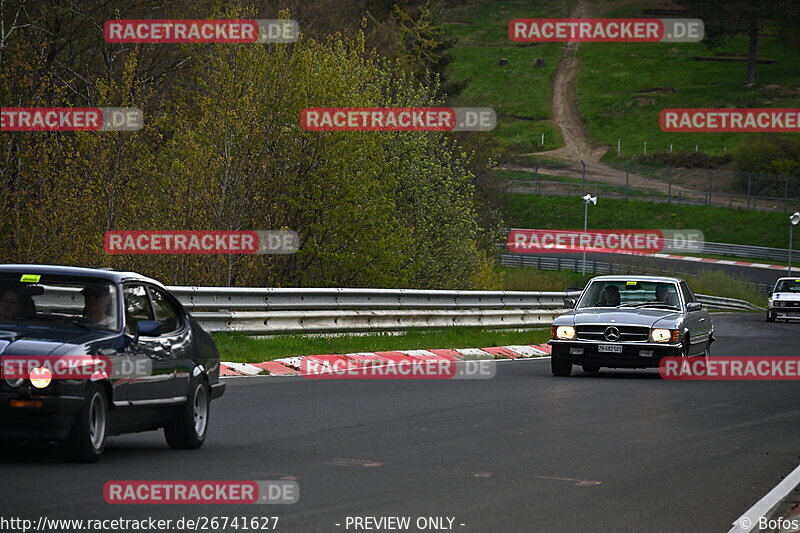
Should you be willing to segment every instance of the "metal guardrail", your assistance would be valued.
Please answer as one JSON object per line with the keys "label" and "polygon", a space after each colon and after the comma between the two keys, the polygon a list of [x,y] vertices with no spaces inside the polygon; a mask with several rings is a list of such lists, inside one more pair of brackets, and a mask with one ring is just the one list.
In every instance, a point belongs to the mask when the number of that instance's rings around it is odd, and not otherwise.
{"label": "metal guardrail", "polygon": [[303,332],[379,331],[458,326],[479,326],[491,328],[512,328],[548,325],[563,309],[563,297],[579,293],[517,291],[468,291],[340,288],[237,288],[176,286],[168,288],[208,331],[230,331],[265,334]]}
{"label": "metal guardrail", "polygon": [[706,306],[713,309],[730,310],[755,311],[765,311],[766,309],[746,301],[736,299],[697,294],[696,298]]}
{"label": "metal guardrail", "polygon": [[[477,326],[489,328],[519,328],[550,325],[557,314],[564,313],[563,298],[579,296],[580,292],[490,291],[452,291],[389,289],[348,289],[310,288],[306,289],[195,287],[172,286],[170,290],[203,326],[207,331],[225,331],[258,334],[382,331],[461,326]],[[727,299],[705,300],[716,308],[746,309],[747,302]]]}
{"label": "metal guardrail", "polygon": [[[788,263],[789,255],[789,249],[763,247],[757,246],[723,243],[705,242],[701,254],[720,255],[747,258],[779,261]],[[795,258],[800,256],[795,250]]]}
{"label": "metal guardrail", "polygon": [[474,291],[352,288],[238,288],[218,287],[174,286],[168,288],[189,311],[225,308],[231,310],[308,310],[351,309],[373,310],[378,309],[453,309],[481,308],[488,309],[520,308],[553,309],[563,306],[564,292],[508,291]]}

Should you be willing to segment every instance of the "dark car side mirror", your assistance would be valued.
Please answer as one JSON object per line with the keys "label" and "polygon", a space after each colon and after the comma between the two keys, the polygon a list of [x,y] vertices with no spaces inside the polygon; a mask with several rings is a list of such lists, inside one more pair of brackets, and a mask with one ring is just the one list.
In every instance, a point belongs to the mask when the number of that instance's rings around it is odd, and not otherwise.
{"label": "dark car side mirror", "polygon": [[703,308],[703,304],[700,302],[688,302],[686,308],[688,312],[697,311],[701,310]]}
{"label": "dark car side mirror", "polygon": [[136,333],[137,331],[136,341],[140,337],[157,337],[161,335],[161,322],[157,321],[145,320],[141,320],[137,322]]}
{"label": "dark car side mirror", "polygon": [[569,297],[563,299],[563,301],[565,308],[571,309],[575,307],[576,303],[576,299]]}

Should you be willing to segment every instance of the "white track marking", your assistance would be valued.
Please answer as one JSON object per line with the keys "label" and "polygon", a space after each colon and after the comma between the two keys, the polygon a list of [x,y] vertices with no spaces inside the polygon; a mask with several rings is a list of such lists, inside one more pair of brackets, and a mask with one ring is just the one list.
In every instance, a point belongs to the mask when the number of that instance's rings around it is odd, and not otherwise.
{"label": "white track marking", "polygon": [[799,466],[788,475],[768,493],[735,521],[733,522],[733,526],[728,533],[742,533],[750,531],[757,526],[759,519],[763,517],[785,496],[800,483],[800,466]]}

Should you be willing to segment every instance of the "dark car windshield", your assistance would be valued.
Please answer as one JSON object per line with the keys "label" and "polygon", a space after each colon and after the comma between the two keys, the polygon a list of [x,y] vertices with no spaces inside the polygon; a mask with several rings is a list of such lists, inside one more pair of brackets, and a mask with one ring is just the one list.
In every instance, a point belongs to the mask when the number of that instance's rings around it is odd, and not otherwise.
{"label": "dark car windshield", "polygon": [[677,285],[672,282],[652,282],[638,281],[613,280],[609,281],[596,281],[591,283],[576,308],[587,308],[606,307],[623,308],[650,307],[676,309],[680,309],[680,302]]}
{"label": "dark car windshield", "polygon": [[783,280],[779,281],[776,285],[775,292],[795,292],[800,293],[800,279],[796,279],[792,280]]}
{"label": "dark car windshield", "polygon": [[59,277],[19,272],[17,273],[0,273],[0,324],[27,325],[48,325],[71,328],[111,330],[115,331],[119,329],[119,319],[117,309],[117,295],[114,285],[104,280],[67,277]]}

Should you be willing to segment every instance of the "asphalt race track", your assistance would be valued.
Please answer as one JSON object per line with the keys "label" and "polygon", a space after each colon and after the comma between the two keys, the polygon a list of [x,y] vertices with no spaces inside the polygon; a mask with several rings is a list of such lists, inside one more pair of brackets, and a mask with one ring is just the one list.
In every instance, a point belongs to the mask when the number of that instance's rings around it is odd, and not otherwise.
{"label": "asphalt race track", "polygon": [[[206,445],[199,451],[172,451],[165,446],[161,432],[112,438],[100,464],[88,465],[64,464],[51,446],[8,445],[0,447],[0,515],[30,518],[172,518],[206,516],[280,516],[277,531],[344,532],[346,516],[411,516],[455,516],[455,532],[598,531],[727,531],[735,520],[800,463],[800,385],[796,382],[681,382],[660,380],[656,371],[605,371],[594,377],[576,370],[572,378],[552,378],[547,359],[498,363],[496,378],[489,380],[391,380],[329,381],[274,377],[230,379],[226,395],[212,406],[211,433]],[[194,505],[108,505],[102,499],[103,484],[109,480],[148,479],[297,479],[301,500],[295,505],[204,506]],[[761,314],[714,314],[716,329],[715,355],[799,355],[800,323],[766,323]]]}

